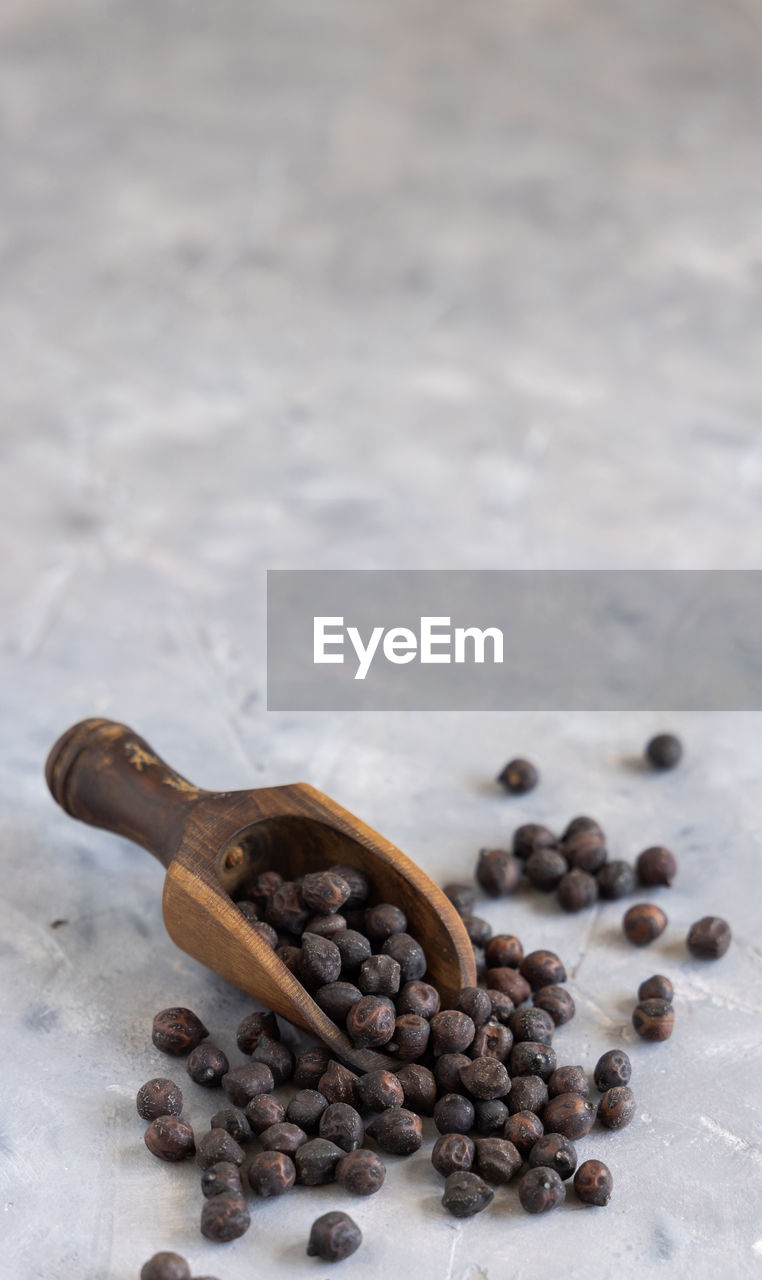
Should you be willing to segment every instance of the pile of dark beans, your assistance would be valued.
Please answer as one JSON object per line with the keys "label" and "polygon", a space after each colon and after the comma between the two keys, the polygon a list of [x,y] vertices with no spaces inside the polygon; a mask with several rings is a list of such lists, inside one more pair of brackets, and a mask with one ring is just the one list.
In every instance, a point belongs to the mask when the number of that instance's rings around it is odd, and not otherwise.
{"label": "pile of dark beans", "polygon": [[[201,1231],[209,1240],[228,1241],[244,1235],[251,1223],[248,1192],[261,1199],[286,1194],[294,1187],[334,1183],[361,1198],[376,1193],[386,1178],[383,1154],[409,1156],[423,1145],[423,1117],[431,1117],[438,1134],[430,1161],[444,1181],[443,1207],[458,1218],[484,1211],[501,1185],[516,1180],[520,1205],[530,1214],[547,1212],[563,1202],[568,1184],[582,1203],[604,1206],[612,1195],[613,1177],[603,1162],[589,1158],[579,1165],[575,1144],[597,1124],[613,1132],[628,1126],[636,1112],[628,1054],[614,1047],[602,1056],[592,1073],[599,1100],[595,1102],[583,1066],[558,1064],[553,1035],[576,1013],[562,959],[549,949],[526,952],[515,934],[493,934],[489,923],[475,915],[476,889],[468,884],[448,884],[444,891],[460,915],[473,945],[480,986],[463,988],[445,1008],[435,987],[426,981],[427,958],[398,905],[371,902],[368,879],[355,867],[335,866],[288,881],[273,869],[260,874],[236,906],[358,1049],[374,1048],[389,1056],[389,1068],[356,1075],[320,1045],[295,1055],[283,1041],[274,1013],[253,1011],[238,1026],[235,1039],[244,1061],[232,1064],[189,1008],[166,1008],[154,1018],[152,1043],[165,1054],[186,1058],[187,1075],[198,1087],[221,1090],[226,1099],[200,1137],[185,1120],[180,1086],[163,1076],[147,1081],[136,1097],[149,1151],[167,1162],[195,1157],[201,1172]],[[536,889],[555,892],[566,910],[577,910],[599,898],[617,899],[641,886],[670,885],[677,871],[674,855],[660,846],[643,851],[635,865],[609,860],[604,833],[594,818],[577,817],[558,838],[545,825],[525,824],[515,831],[511,850],[481,850],[476,870],[477,885],[492,898],[512,893],[524,877]],[[641,984],[632,1022],[637,1034],[647,1040],[667,1040],[675,1023],[670,980],[656,974]],[[332,1211],[315,1220],[306,1252],[327,1262],[354,1254],[362,1240],[360,1229],[347,1214]],[[691,927],[687,945],[694,956],[717,959],[729,946],[730,930],[723,920],[708,916]],[[667,916],[648,902],[628,910],[624,930],[635,944],[646,944],[663,932]],[[159,1254],[145,1265],[142,1280],[189,1280],[188,1265],[175,1254]],[[510,790],[530,789],[533,767],[513,760],[500,778]]]}
{"label": "pile of dark beans", "polygon": [[[556,1029],[575,1016],[564,964],[552,950],[525,952],[518,937],[505,934],[485,939],[486,987],[466,987],[443,1009],[437,990],[425,981],[426,959],[418,943],[407,933],[404,912],[390,904],[347,907],[349,882],[335,868],[283,886],[270,871],[263,914],[268,925],[287,899],[291,913],[299,902],[324,911],[305,919],[302,933],[289,942],[274,938],[306,986],[359,1046],[384,1047],[394,1069],[375,1069],[360,1077],[318,1046],[295,1057],[281,1039],[279,1023],[271,1012],[253,1012],[237,1027],[236,1040],[245,1062],[232,1066],[195,1013],[185,1008],[163,1009],[154,1019],[152,1043],[167,1055],[186,1057],[186,1071],[197,1086],[221,1089],[227,1099],[200,1137],[182,1117],[183,1099],[179,1085],[164,1077],[148,1081],[138,1093],[137,1110],[149,1122],[145,1143],[158,1158],[176,1162],[194,1156],[201,1171],[201,1232],[212,1241],[228,1241],[243,1235],[252,1223],[246,1190],[258,1197],[280,1196],[295,1187],[335,1183],[360,1197],[376,1193],[385,1180],[384,1154],[410,1156],[422,1146],[423,1116],[431,1116],[439,1135],[431,1156],[434,1169],[446,1179],[442,1203],[455,1217],[473,1216],[491,1203],[495,1188],[517,1178],[520,1202],[529,1213],[545,1212],[565,1199],[565,1182],[573,1177],[578,1198],[587,1203],[606,1204],[613,1184],[608,1169],[588,1160],[578,1169],[574,1143],[588,1134],[596,1120],[613,1130],[630,1122],[636,1106],[623,1072],[595,1079],[603,1097],[596,1106],[583,1068],[559,1064],[552,1043]],[[360,1245],[360,1229],[345,1215],[331,1213],[315,1222],[307,1251],[328,1261],[347,1256]],[[368,888],[354,872],[351,889],[355,902]]]}

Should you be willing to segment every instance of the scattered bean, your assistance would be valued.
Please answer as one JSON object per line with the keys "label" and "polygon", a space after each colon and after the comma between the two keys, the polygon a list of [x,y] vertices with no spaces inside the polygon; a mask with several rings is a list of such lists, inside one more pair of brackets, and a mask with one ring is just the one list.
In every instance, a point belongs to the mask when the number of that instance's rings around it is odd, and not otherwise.
{"label": "scattered bean", "polygon": [[307,1249],[308,1256],[315,1256],[326,1262],[335,1262],[343,1260],[356,1252],[362,1241],[362,1234],[360,1228],[345,1212],[332,1211],[322,1215],[312,1224]]}
{"label": "scattered bean", "polygon": [[694,957],[705,959],[717,959],[725,955],[730,945],[731,939],[731,931],[727,921],[719,917],[713,916],[707,916],[694,923],[690,928],[687,938],[688,949]]}
{"label": "scattered bean", "polygon": [[623,929],[628,939],[634,944],[640,946],[648,945],[662,934],[667,924],[667,918],[664,912],[657,906],[651,903],[640,903],[630,907],[623,917]]}
{"label": "scattered bean", "polygon": [[494,1198],[494,1193],[478,1175],[468,1171],[455,1171],[446,1178],[442,1202],[443,1207],[454,1216],[460,1218],[470,1217],[484,1210]]}

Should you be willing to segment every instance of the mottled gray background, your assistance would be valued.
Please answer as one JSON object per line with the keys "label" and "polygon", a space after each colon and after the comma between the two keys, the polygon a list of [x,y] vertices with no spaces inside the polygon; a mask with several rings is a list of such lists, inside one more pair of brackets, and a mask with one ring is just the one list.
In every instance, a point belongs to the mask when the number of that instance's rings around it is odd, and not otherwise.
{"label": "mottled gray background", "polygon": [[[330,1206],[351,1208],[367,1240],[348,1272],[379,1277],[404,1270],[430,1280],[544,1280],[559,1258],[567,1277],[758,1275],[762,1263],[759,1044],[760,717],[673,716],[688,745],[684,769],[661,779],[631,763],[659,715],[337,715],[264,712],[266,568],[760,568],[762,6],[755,0],[515,0],[500,2],[229,0],[6,0],[0,11],[2,453],[0,838],[2,853],[2,1280],[79,1276],[131,1280],[155,1248],[174,1247],[219,1280],[274,1274],[304,1280],[325,1270],[303,1255],[309,1221]],[[610,1161],[617,1189],[608,1211],[566,1209],[541,1222],[519,1214],[510,1188],[479,1219],[459,1224],[443,1215],[426,1157],[393,1161],[382,1194],[353,1204],[329,1188],[255,1206],[250,1235],[225,1248],[201,1240],[196,1169],[164,1166],[147,1155],[133,1101],[138,1085],[166,1065],[148,1042],[152,1012],[172,1002],[195,1006],[225,1046],[249,1003],[174,949],[160,924],[161,869],[142,851],[66,819],[47,796],[40,771],[51,741],[73,720],[95,712],[129,721],[195,782],[224,788],[307,779],[368,820],[440,878],[467,873],[480,845],[504,840],[518,821],[596,813],[625,857],[658,840],[673,846],[682,864],[665,937],[643,956],[621,943],[617,905],[571,919],[528,897],[483,908],[494,926],[558,948],[569,964],[579,1017],[556,1037],[563,1060],[590,1065],[612,1043],[632,1049],[639,1116],[620,1136],[596,1132],[580,1149]],[[678,983],[677,1032],[666,1046],[633,1045],[628,1016],[639,979],[661,968]],[[735,946],[718,966],[689,964],[681,941],[692,918],[715,909],[733,921]],[[538,760],[544,783],[522,802],[498,796],[489,780],[517,750]],[[218,1103],[188,1082],[188,1115],[201,1127]]]}

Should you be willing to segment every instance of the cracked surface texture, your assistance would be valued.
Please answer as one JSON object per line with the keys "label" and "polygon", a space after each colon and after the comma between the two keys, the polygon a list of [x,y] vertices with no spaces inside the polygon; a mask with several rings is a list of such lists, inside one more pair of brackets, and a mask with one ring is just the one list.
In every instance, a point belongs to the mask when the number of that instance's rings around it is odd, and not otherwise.
{"label": "cracked surface texture", "polygon": [[[351,1213],[365,1237],[353,1264],[364,1276],[415,1275],[418,1280],[545,1280],[554,1257],[571,1280],[644,1275],[756,1277],[762,1264],[759,1021],[762,1005],[758,888],[762,832],[760,715],[268,715],[264,706],[266,568],[759,567],[760,441],[762,9],[752,0],[718,6],[706,0],[514,0],[329,1],[161,0],[6,0],[0,15],[0,128],[4,192],[0,217],[0,486],[0,696],[5,732],[0,762],[0,973],[6,1042],[0,1139],[1,1280],[71,1275],[130,1280],[159,1248],[187,1255],[194,1274],[303,1280],[318,1273],[304,1252],[312,1220],[333,1207]],[[328,1186],[253,1205],[252,1232],[224,1248],[201,1238],[198,1170],[160,1164],[145,1152],[134,1094],[157,1073],[177,1078],[197,1129],[222,1105],[150,1046],[152,1014],[174,1003],[194,1008],[236,1064],[234,1029],[252,1004],[172,946],[161,922],[162,869],[139,848],[67,819],[47,795],[41,769],[51,742],[73,721],[94,714],[127,721],[192,782],[225,789],[308,780],[388,836],[441,883],[470,877],[479,847],[501,845],[518,823],[597,816],[618,858],[664,843],[680,862],[675,887],[653,891],[670,924],[653,947],[636,951],[621,936],[622,902],[567,917],[540,893],[476,904],[495,929],[556,950],[566,962],[578,1016],[554,1036],[559,1062],[592,1066],[607,1047],[627,1048],[639,1113],[621,1134],[595,1130],[578,1149],[611,1165],[616,1189],[605,1211],[568,1203],[542,1222],[523,1215],[511,1185],[473,1222],[448,1220],[429,1158],[433,1127],[417,1157],[389,1158],[384,1189],[361,1203]],[[629,1021],[639,982],[658,971],[675,981],[676,1031],[666,1044],[637,1043]],[[715,965],[689,959],[683,941],[692,920],[724,914],[735,932],[730,952]],[[634,760],[653,732],[676,730],[687,748],[681,768],[659,777]],[[499,794],[493,776],[515,754],[537,761],[542,784],[522,799]]]}

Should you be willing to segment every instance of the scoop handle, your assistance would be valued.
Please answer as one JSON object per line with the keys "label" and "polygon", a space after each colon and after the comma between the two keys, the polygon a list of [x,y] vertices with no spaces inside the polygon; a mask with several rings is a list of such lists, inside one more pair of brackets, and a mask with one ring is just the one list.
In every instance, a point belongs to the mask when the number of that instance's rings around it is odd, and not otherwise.
{"label": "scoop handle", "polygon": [[70,816],[125,837],[144,847],[167,868],[178,845],[190,810],[198,799],[209,794],[193,786],[159,758],[147,742],[125,725],[105,719],[90,718],[73,725],[55,743],[46,762],[46,780],[53,797]]}

